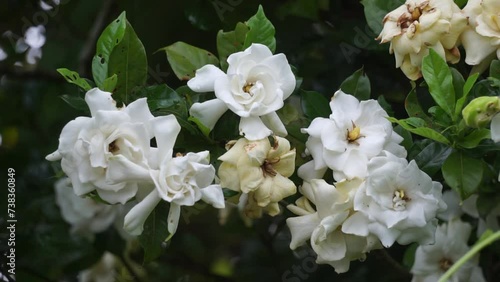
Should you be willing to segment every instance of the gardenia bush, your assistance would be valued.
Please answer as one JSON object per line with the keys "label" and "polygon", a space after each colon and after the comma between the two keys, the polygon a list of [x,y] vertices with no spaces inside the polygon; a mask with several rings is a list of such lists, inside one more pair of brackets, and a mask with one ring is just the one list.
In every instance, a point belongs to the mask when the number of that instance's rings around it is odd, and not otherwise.
{"label": "gardenia bush", "polygon": [[[290,249],[313,248],[316,263],[329,265],[339,273],[348,272],[352,261],[365,259],[373,251],[400,245],[409,245],[406,256],[412,258],[411,272],[415,281],[485,281],[479,258],[481,250],[499,238],[498,211],[500,116],[500,62],[499,17],[500,5],[494,0],[471,0],[462,11],[453,0],[409,0],[385,15],[378,41],[390,43],[389,51],[395,55],[395,64],[411,81],[419,81],[407,96],[405,106],[408,117],[404,119],[391,118],[391,106],[362,86],[361,71],[355,73],[338,88],[326,93],[300,91],[301,81],[285,54],[276,53],[275,29],[260,7],[255,15],[231,31],[219,31],[216,40],[218,56],[182,41],[163,48],[175,75],[188,85],[174,90],[165,85],[145,86],[147,63],[143,46],[123,13],[104,30],[98,41],[92,68],[94,81],[90,81],[67,69],[57,70],[70,82],[81,88],[85,94],[67,101],[87,113],[67,123],[59,136],[59,147],[45,158],[50,161],[59,161],[65,176],[56,183],[57,198],[63,217],[71,224],[73,232],[82,232],[89,236],[119,222],[117,227],[130,242],[138,237],[153,242],[144,246],[145,256],[159,255],[162,243],[175,239],[179,220],[185,209],[201,201],[221,210],[221,221],[234,205],[247,223],[269,216],[287,215],[286,223],[291,235]],[[467,64],[475,66],[467,78],[446,64],[459,62],[463,56]],[[120,48],[129,48],[133,62],[128,66],[117,64]],[[300,98],[301,107],[294,116],[289,114],[293,96]],[[116,268],[112,255],[104,254],[101,265]],[[432,104],[426,108],[419,103],[419,96],[427,95]],[[489,66],[489,77],[481,80],[481,73]],[[479,221],[477,236],[469,236]],[[91,268],[81,276],[92,277]],[[211,232],[226,232],[223,226]],[[463,216],[467,202],[469,217]]]}

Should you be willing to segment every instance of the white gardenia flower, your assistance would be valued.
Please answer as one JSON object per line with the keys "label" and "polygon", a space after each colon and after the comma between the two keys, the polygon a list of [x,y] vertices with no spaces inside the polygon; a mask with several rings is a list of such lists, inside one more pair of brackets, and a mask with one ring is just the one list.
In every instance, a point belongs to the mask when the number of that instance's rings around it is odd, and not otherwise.
{"label": "white gardenia flower", "polygon": [[117,268],[120,262],[116,259],[114,255],[108,252],[105,252],[99,261],[89,268],[79,272],[78,277],[78,282],[103,282],[116,281],[118,275]]}
{"label": "white gardenia flower", "polygon": [[396,241],[401,244],[408,244],[412,242],[417,242],[421,244],[429,244],[433,242],[435,229],[437,224],[436,214],[446,209],[446,205],[442,199],[442,185],[438,182],[433,181],[429,176],[419,169],[414,160],[409,163],[405,160],[386,152],[384,156],[374,157],[368,165],[368,176],[364,183],[358,190],[354,199],[354,209],[360,212],[358,217],[350,217],[349,228],[343,228],[344,232],[359,235],[370,233],[377,235],[385,247],[389,247]]}
{"label": "white gardenia flower", "polygon": [[[431,245],[419,246],[416,251],[414,264],[411,270],[413,277],[412,282],[431,282],[438,281],[445,272],[464,255],[469,251],[469,247],[467,243],[472,228],[468,223],[462,222],[458,218],[447,223],[444,223],[437,228],[435,236],[435,243]],[[448,281],[459,282],[479,282],[486,281],[478,264],[480,258],[477,256],[466,262],[452,275]]]}
{"label": "white gardenia flower", "polygon": [[237,141],[230,142],[232,147],[223,155],[218,158],[223,162],[219,168],[218,175],[220,179],[221,186],[245,194],[249,194],[246,202],[246,214],[250,217],[260,217],[263,209],[272,216],[277,215],[280,211],[278,202],[287,197],[296,193],[296,185],[288,178],[292,175],[295,169],[295,162],[296,150],[290,148],[290,142],[284,138],[274,136],[274,143],[272,146],[268,138],[252,141],[242,138]]}
{"label": "white gardenia flower", "polygon": [[[311,246],[318,256],[316,262],[322,264],[329,264],[333,267],[337,273],[343,273],[349,270],[350,261],[357,260],[362,260],[366,258],[366,253],[370,251],[381,247],[378,239],[369,233],[362,236],[358,236],[345,233],[342,226],[347,218],[356,213],[352,210],[353,204],[353,196],[356,191],[362,182],[360,179],[338,182],[335,186],[327,184],[323,179],[315,179],[304,183],[300,190],[304,196],[298,199],[295,205],[289,205],[287,208],[299,217],[291,217],[286,220],[292,236],[290,247],[293,250],[310,240]],[[313,203],[316,209],[310,204]]]}
{"label": "white gardenia flower", "polygon": [[492,118],[490,126],[491,132],[491,139],[495,142],[500,142],[500,114],[497,114]]}
{"label": "white gardenia flower", "polygon": [[[58,149],[46,157],[47,160],[54,161],[61,160],[62,169],[71,180],[75,194],[81,196],[91,192],[95,190],[102,199],[112,204],[119,203],[123,204],[135,196],[139,183],[135,182],[117,182],[108,178],[109,171],[116,171],[108,161],[115,157],[119,157],[123,160],[144,168],[148,167],[148,160],[150,148],[150,140],[153,136],[151,129],[150,122],[157,119],[150,112],[145,98],[136,100],[124,108],[117,109],[110,93],[94,88],[86,93],[85,99],[90,109],[92,117],[78,117],[74,120],[69,122],[63,129],[60,136]],[[133,171],[126,171],[125,174],[133,174]]]}
{"label": "white gardenia flower", "polygon": [[420,71],[423,58],[429,53],[429,49],[434,49],[441,57],[447,61],[454,63],[458,62],[460,58],[460,53],[457,47],[459,37],[461,33],[465,28],[467,24],[467,20],[466,16],[462,14],[459,7],[455,4],[453,0],[407,0],[403,5],[386,15],[383,21],[384,25],[383,29],[378,38],[382,43],[391,42],[390,48],[390,52],[395,54],[397,68],[401,68],[405,75],[412,80],[416,80],[422,76]]}
{"label": "white gardenia flower", "polygon": [[304,179],[321,178],[328,167],[332,169],[334,177],[338,182],[343,179],[362,178],[367,177],[367,167],[369,160],[386,150],[400,157],[406,157],[406,151],[400,144],[404,139],[393,131],[392,125],[387,119],[388,115],[382,107],[374,100],[363,101],[359,102],[354,96],[346,94],[339,89],[334,95],[330,103],[332,113],[329,118],[315,118],[308,128],[301,130],[309,135],[306,145],[308,151],[313,157],[312,161],[302,166],[299,170],[299,176]]}
{"label": "white gardenia flower", "polygon": [[468,26],[461,36],[461,40],[466,52],[466,63],[470,65],[478,65],[488,57],[496,52],[496,56],[500,59],[500,26],[498,25],[500,10],[500,2],[496,0],[469,0],[463,11],[464,15],[466,15],[469,21],[469,25]]}
{"label": "white gardenia flower", "polygon": [[202,103],[194,103],[190,110],[190,114],[201,121],[206,127],[212,130],[219,118],[229,109],[242,118],[239,125],[240,134],[251,140],[256,140],[264,138],[272,134],[283,136],[287,134],[286,129],[275,112],[284,106],[283,101],[289,97],[295,89],[296,81],[293,73],[284,54],[273,55],[267,46],[260,44],[253,44],[244,51],[230,55],[227,60],[229,66],[226,74],[214,65],[206,65],[196,71],[195,77],[188,81],[188,86],[195,92],[207,92],[214,91],[216,98]]}
{"label": "white gardenia flower", "polygon": [[74,194],[71,185],[70,179],[66,178],[62,178],[55,183],[56,202],[60,209],[63,219],[71,225],[71,233],[87,237],[93,237],[93,234],[101,232],[108,228],[117,220],[121,213],[121,207],[99,203],[89,198],[83,198]]}
{"label": "white gardenia flower", "polygon": [[108,177],[116,182],[144,182],[153,181],[155,188],[146,196],[125,216],[124,229],[132,235],[141,235],[144,223],[151,212],[162,199],[170,203],[170,210],[168,216],[168,231],[173,235],[176,231],[182,206],[191,206],[200,200],[212,205],[216,208],[224,208],[224,197],[220,185],[212,184],[215,177],[215,168],[209,164],[209,152],[189,153],[185,155],[179,154],[173,157],[173,149],[177,136],[180,131],[180,127],[174,115],[170,115],[157,118],[150,122],[159,148],[151,148],[152,152],[149,161],[149,169],[128,161],[122,156],[116,156],[110,159],[112,166],[108,171]]}

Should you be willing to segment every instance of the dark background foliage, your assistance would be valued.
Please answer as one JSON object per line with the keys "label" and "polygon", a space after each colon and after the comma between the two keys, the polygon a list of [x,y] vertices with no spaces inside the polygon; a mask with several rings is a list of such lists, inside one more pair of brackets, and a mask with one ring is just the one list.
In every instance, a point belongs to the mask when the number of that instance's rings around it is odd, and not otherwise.
{"label": "dark background foliage", "polygon": [[[411,87],[404,75],[394,67],[394,59],[388,52],[388,45],[380,45],[373,39],[377,36],[367,25],[361,3],[350,0],[287,0],[265,1],[249,0],[123,1],[103,0],[64,0],[51,11],[42,11],[36,0],[0,0],[0,34],[10,31],[11,36],[0,36],[0,45],[8,54],[8,58],[0,63],[0,133],[3,139],[0,148],[1,179],[6,179],[8,167],[16,170],[16,216],[18,220],[16,232],[16,270],[18,281],[74,281],[77,272],[93,264],[105,250],[117,253],[124,249],[124,243],[114,231],[110,230],[97,235],[95,243],[69,235],[69,225],[64,222],[55,203],[53,185],[57,168],[43,158],[56,149],[60,131],[68,121],[81,114],[68,106],[59,96],[80,91],[75,85],[68,84],[55,70],[62,67],[78,71],[82,77],[91,78],[91,64],[97,38],[106,25],[124,11],[146,49],[149,67],[148,84],[166,83],[173,88],[183,85],[171,71],[164,52],[155,51],[177,41],[183,41],[216,53],[215,38],[217,31],[233,29],[236,23],[248,19],[261,3],[268,17],[276,27],[277,53],[284,53],[303,79],[302,88],[321,92],[328,98],[338,89],[342,81],[355,71],[363,67],[371,82],[372,99],[382,95],[393,105],[397,115],[404,112],[402,102]],[[403,281],[410,280],[407,266],[400,266],[394,261],[402,261],[404,249],[396,247],[386,252],[371,253],[366,262],[353,262],[347,274],[337,275],[331,266],[314,264],[314,258],[306,248],[293,252],[288,248],[290,234],[285,224],[286,214],[274,218],[268,217],[256,221],[252,227],[246,227],[235,213],[224,227],[217,223],[217,210],[208,208],[192,209],[187,218],[182,219],[177,233],[157,261],[142,264],[143,254],[139,248],[132,251],[132,258],[148,271],[150,281]],[[43,48],[43,56],[37,67],[14,67],[15,61],[24,61],[24,54],[15,54],[15,40],[23,35],[28,26],[45,24],[47,41]],[[5,207],[6,189],[2,188],[0,225],[1,253],[6,251]],[[1,272],[7,268],[2,255]]]}

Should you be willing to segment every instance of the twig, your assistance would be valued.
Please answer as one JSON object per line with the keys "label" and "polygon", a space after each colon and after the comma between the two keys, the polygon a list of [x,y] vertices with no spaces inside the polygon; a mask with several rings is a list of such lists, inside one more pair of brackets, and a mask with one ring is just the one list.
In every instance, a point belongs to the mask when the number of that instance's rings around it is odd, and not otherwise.
{"label": "twig", "polygon": [[89,66],[90,66],[94,51],[97,40],[105,25],[114,0],[104,0],[101,8],[92,27],[89,32],[87,39],[80,53],[79,58],[79,66],[78,71],[81,77],[89,77],[87,71]]}

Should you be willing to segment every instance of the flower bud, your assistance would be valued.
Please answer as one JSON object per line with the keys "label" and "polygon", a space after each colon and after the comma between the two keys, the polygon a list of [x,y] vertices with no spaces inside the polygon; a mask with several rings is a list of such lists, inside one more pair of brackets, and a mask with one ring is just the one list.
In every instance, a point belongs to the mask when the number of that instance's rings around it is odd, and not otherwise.
{"label": "flower bud", "polygon": [[495,96],[485,96],[483,97],[479,97],[473,100],[464,108],[462,112],[464,120],[467,125],[471,127],[478,128],[485,127],[491,120],[496,113],[500,112],[500,98]]}

